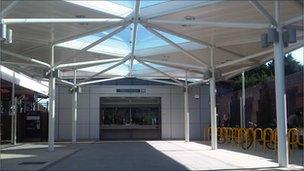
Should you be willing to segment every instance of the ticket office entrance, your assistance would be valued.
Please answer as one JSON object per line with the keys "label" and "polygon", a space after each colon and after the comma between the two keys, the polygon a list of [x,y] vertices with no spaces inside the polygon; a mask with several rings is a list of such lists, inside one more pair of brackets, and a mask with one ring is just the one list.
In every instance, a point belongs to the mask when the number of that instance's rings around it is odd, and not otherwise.
{"label": "ticket office entrance", "polygon": [[103,140],[154,140],[161,139],[161,98],[159,97],[100,97],[100,139]]}

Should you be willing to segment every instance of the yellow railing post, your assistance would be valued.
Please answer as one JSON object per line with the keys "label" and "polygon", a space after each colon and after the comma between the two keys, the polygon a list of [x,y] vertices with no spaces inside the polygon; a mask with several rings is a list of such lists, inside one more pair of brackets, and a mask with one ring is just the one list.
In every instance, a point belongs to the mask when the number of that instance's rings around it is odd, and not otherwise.
{"label": "yellow railing post", "polygon": [[[269,142],[267,143],[272,143],[273,134],[273,130],[271,128],[267,128],[263,130],[263,149],[266,150],[266,143]],[[269,133],[269,137],[267,140],[267,133]]]}
{"label": "yellow railing post", "polygon": [[211,140],[211,127],[209,127],[208,126],[207,131],[208,140]]}
{"label": "yellow railing post", "polygon": [[[298,138],[297,142],[300,147],[301,145],[303,149],[304,145],[303,142],[304,142],[303,138],[303,134],[302,133],[302,138],[300,133],[302,132],[303,133],[303,129],[301,128],[297,130],[299,130],[298,134],[299,132],[298,137]],[[301,141],[302,139],[302,143]]]}
{"label": "yellow railing post", "polygon": [[[263,138],[262,139],[263,133],[263,132],[261,128],[257,128],[253,130],[253,141],[254,145],[253,143],[254,147],[255,149],[256,147],[256,143],[259,141],[257,140],[262,140]],[[258,137],[259,134],[259,139]]]}
{"label": "yellow railing post", "polygon": [[273,131],[273,135],[272,139],[274,147],[275,152],[277,149],[277,129],[274,129]]}
{"label": "yellow railing post", "polygon": [[288,130],[288,142],[289,150],[290,152],[293,148],[293,144],[294,145],[298,144],[299,132],[297,128],[292,128]]}
{"label": "yellow railing post", "polygon": [[[246,128],[239,128],[238,131],[238,143],[240,146],[242,141],[245,137],[245,141],[247,142],[247,141],[246,138],[247,139],[246,135],[247,137],[246,132]],[[246,142],[246,147],[247,145],[247,144]]]}
{"label": "yellow railing post", "polygon": [[233,129],[231,127],[227,127],[226,132],[226,141],[227,143],[231,142],[231,140],[233,136],[232,137],[233,133]]}

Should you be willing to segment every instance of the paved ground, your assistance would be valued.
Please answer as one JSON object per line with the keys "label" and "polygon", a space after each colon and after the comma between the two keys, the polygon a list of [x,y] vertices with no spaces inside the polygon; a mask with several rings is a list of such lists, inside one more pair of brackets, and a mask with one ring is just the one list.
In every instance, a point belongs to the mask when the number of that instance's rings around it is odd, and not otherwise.
{"label": "paved ground", "polygon": [[[80,143],[76,145],[64,144],[60,144],[61,147],[56,148],[56,152],[50,153],[46,152],[45,146],[41,149],[37,149],[42,154],[32,158],[7,159],[7,151],[14,155],[34,155],[34,151],[23,151],[18,149],[2,150],[1,158],[4,169],[10,168],[14,168],[14,164],[20,163],[24,159],[35,159],[39,161],[46,160],[50,162],[42,167],[36,167],[31,170],[43,169],[44,170],[272,170],[279,169],[276,160],[275,153],[271,151],[250,150],[246,151],[237,146],[231,145],[219,145],[221,149],[214,151],[210,150],[210,146],[202,143],[194,142],[186,143],[182,141],[116,141],[112,142],[108,141],[107,142],[85,143]],[[302,170],[303,161],[302,150],[291,152],[291,162],[293,163],[290,168],[282,170]],[[23,145],[15,148],[39,147],[39,145]],[[58,155],[57,160],[53,160],[55,155]],[[6,156],[6,159],[2,159],[2,156]]]}
{"label": "paved ground", "polygon": [[26,144],[17,144],[16,146],[6,145],[1,145],[1,151],[0,156],[1,160],[0,165],[0,170],[31,170],[29,171],[39,170],[53,164],[63,158],[73,154],[73,153],[77,152],[77,149],[72,148],[65,145],[56,145],[56,152],[48,152],[46,143],[28,143]]}

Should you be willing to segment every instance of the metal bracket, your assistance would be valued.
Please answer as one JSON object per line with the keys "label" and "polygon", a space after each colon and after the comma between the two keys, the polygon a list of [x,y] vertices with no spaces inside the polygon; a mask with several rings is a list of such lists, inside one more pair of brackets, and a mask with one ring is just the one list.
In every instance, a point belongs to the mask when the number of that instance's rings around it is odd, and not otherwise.
{"label": "metal bracket", "polygon": [[2,41],[6,44],[11,44],[12,42],[12,36],[13,32],[12,29],[8,29],[6,25],[7,24],[0,24],[0,41]]}
{"label": "metal bracket", "polygon": [[50,78],[51,72],[52,72],[53,77],[56,78],[60,78],[61,80],[61,75],[62,75],[60,70],[56,69],[54,70],[50,70],[46,72],[45,71],[44,78],[48,78],[46,79]]}
{"label": "metal bracket", "polygon": [[82,92],[82,88],[79,86],[75,86],[69,89],[71,93],[75,92],[80,93]]}
{"label": "metal bracket", "polygon": [[[215,76],[215,80],[220,80],[222,78],[222,74],[221,70],[217,69],[215,69],[214,72]],[[204,71],[203,78],[205,80],[207,80],[211,78],[212,76],[212,71],[208,70],[205,72]]]}

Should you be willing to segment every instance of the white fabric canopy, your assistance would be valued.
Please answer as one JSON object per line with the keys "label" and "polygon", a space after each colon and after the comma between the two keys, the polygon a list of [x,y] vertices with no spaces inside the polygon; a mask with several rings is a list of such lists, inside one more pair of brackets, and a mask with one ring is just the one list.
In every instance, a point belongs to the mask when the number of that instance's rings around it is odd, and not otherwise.
{"label": "white fabric canopy", "polygon": [[[56,43],[55,50],[55,66],[59,66],[64,80],[73,78],[73,70],[77,68],[77,78],[82,79],[90,77],[94,78],[133,77],[140,78],[167,79],[171,77],[178,79],[184,79],[187,70],[189,80],[202,81],[210,68],[210,47],[214,47],[214,67],[220,75],[219,79],[228,79],[242,72],[258,66],[273,58],[273,47],[265,48],[260,48],[260,36],[272,25],[270,17],[274,15],[274,1],[258,1],[270,18],[248,1],[166,1],[20,1],[3,1],[2,13],[8,28],[13,29],[13,43],[5,45],[3,49],[12,54],[3,54],[2,60],[7,67],[19,66],[27,75],[40,79],[47,70],[38,64],[34,66],[32,61],[25,61],[18,58],[13,54],[18,54],[50,64],[50,56],[51,44]],[[298,43],[290,44],[286,52],[303,46],[303,17],[301,4],[296,1],[282,1],[281,10],[281,21],[287,27],[291,26],[298,28],[297,33]],[[38,19],[53,19],[54,23],[41,23]],[[75,19],[84,20],[75,23],[57,19]],[[100,72],[114,65],[117,65],[106,72]],[[68,63],[76,64],[74,66],[64,67]],[[102,22],[96,19],[106,19]]]}

